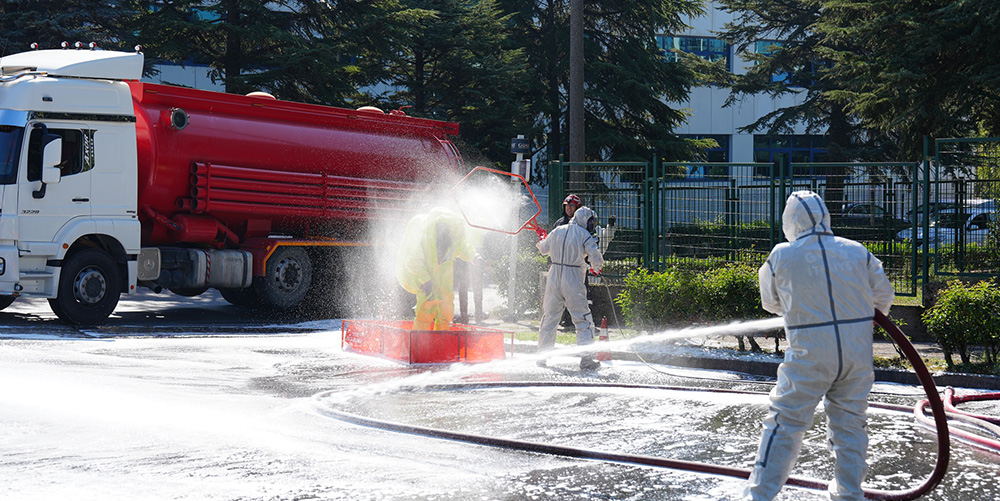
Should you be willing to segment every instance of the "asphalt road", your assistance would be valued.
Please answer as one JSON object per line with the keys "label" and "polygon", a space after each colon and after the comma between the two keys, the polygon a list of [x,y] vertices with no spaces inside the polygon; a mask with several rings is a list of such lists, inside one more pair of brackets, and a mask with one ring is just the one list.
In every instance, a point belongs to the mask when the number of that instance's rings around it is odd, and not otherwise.
{"label": "asphalt road", "polygon": [[[18,301],[0,315],[0,500],[370,500],[567,499],[701,500],[737,498],[742,481],[671,470],[577,459],[467,444],[353,425],[330,417],[318,409],[339,409],[381,419],[457,431],[602,450],[701,461],[742,468],[751,465],[768,399],[764,395],[724,396],[703,392],[638,389],[607,390],[497,389],[434,392],[429,385],[474,381],[565,381],[635,385],[685,385],[765,390],[769,387],[725,372],[683,370],[615,360],[594,374],[577,370],[578,357],[556,357],[543,369],[527,357],[479,366],[413,367],[340,350],[340,320],[295,321],[251,315],[211,295],[194,298],[150,294],[124,302],[104,327],[79,329],[61,324],[42,301]],[[872,413],[872,484],[884,488],[903,488],[928,474],[934,453],[932,437],[913,424],[912,416]],[[997,499],[1000,489],[992,481],[1000,459],[956,447],[952,472],[929,499],[958,499],[970,491]],[[819,413],[794,474],[828,478],[831,462]],[[786,488],[778,500],[826,499],[821,493]],[[920,390],[901,386],[885,400],[915,402]]]}

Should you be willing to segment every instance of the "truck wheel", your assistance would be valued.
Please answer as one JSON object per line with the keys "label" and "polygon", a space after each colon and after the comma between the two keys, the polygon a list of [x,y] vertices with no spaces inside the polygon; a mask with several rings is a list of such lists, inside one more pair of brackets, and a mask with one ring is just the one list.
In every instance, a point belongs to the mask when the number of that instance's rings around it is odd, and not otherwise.
{"label": "truck wheel", "polygon": [[59,318],[68,323],[84,325],[99,323],[111,315],[119,302],[121,283],[119,268],[107,253],[98,249],[88,248],[74,254],[64,261],[58,287],[57,298],[49,300],[50,307]]}
{"label": "truck wheel", "polygon": [[0,296],[0,310],[2,310],[9,306],[16,300],[17,296]]}
{"label": "truck wheel", "polygon": [[255,294],[265,307],[280,310],[285,310],[293,308],[300,304],[308,291],[312,280],[312,267],[307,253],[302,247],[288,246],[280,246],[270,257],[267,263],[264,277],[255,277],[252,286]]}
{"label": "truck wheel", "polygon": [[170,292],[180,296],[187,297],[195,297],[202,294],[208,290],[208,287],[201,287],[199,288],[169,288]]}
{"label": "truck wheel", "polygon": [[260,301],[259,301],[252,288],[244,288],[240,289],[234,288],[220,288],[219,290],[221,295],[226,301],[235,306],[242,308],[254,308],[262,306]]}

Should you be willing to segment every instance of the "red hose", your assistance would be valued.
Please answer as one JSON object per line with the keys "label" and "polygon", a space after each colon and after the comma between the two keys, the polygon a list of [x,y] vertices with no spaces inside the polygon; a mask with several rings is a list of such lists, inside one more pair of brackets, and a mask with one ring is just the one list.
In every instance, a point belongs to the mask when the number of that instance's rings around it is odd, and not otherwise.
{"label": "red hose", "polygon": [[[370,418],[319,405],[315,408],[321,414],[355,424],[393,431],[491,446],[563,456],[660,467],[747,479],[751,473],[749,469],[639,455],[615,453],[449,431]],[[932,410],[938,439],[938,458],[931,475],[920,485],[912,489],[897,491],[865,489],[865,496],[870,499],[905,501],[923,496],[939,483],[946,472],[950,456],[950,437],[945,409],[932,377],[916,350],[903,334],[886,316],[876,310],[874,319],[894,340],[912,365],[928,397],[918,405],[920,409],[929,404]],[[439,385],[434,388],[441,389],[516,387],[604,387],[660,389],[683,391],[703,391],[720,393],[761,394],[757,392],[722,389],[619,384],[614,383],[532,382],[503,382],[495,383],[482,382],[465,384]],[[828,482],[806,477],[790,477],[785,484],[812,489],[827,490]],[[886,405],[871,406],[899,411],[898,406]],[[329,391],[314,395],[317,400],[335,392]],[[921,410],[917,417],[925,419]]]}
{"label": "red hose", "polygon": [[873,499],[912,500],[922,496],[934,488],[942,479],[945,475],[950,457],[950,436],[945,408],[932,377],[919,354],[906,337],[892,321],[879,311],[875,310],[874,322],[885,330],[897,345],[909,361],[924,389],[927,396],[927,401],[932,408],[938,443],[938,454],[935,466],[931,474],[919,487],[906,491],[894,492],[866,490],[866,497]]}
{"label": "red hose", "polygon": [[951,413],[964,415],[992,423],[996,424],[1000,424],[1000,417],[986,416],[959,410],[953,406],[962,402],[988,400],[996,400],[1000,399],[1000,392],[971,394],[960,396],[955,396],[953,391],[949,387],[945,392],[944,404],[947,411]]}

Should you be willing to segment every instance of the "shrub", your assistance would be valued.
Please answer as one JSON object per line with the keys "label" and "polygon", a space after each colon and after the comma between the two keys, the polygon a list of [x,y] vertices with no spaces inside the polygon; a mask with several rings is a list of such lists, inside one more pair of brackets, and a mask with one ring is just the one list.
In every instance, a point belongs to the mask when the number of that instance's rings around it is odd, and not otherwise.
{"label": "shrub", "polygon": [[746,264],[736,264],[700,259],[699,271],[677,265],[657,274],[644,269],[635,270],[626,277],[624,287],[615,300],[622,308],[626,323],[633,327],[648,331],[690,323],[719,322],[742,319],[763,317],[764,313],[760,305],[756,268]]}
{"label": "shrub", "polygon": [[733,264],[710,270],[702,276],[703,299],[706,316],[711,320],[716,321],[739,319],[762,318],[764,313],[761,305],[759,287],[757,275],[757,268],[746,264]]}
{"label": "shrub", "polygon": [[983,347],[986,363],[992,366],[996,364],[998,350],[1000,350],[1000,318],[995,313],[1000,305],[1000,290],[991,281],[984,281],[971,285],[956,280],[948,283],[948,287],[940,292],[934,305],[923,313],[922,319],[928,331],[937,339],[943,350],[948,368],[952,369],[955,365],[952,356],[957,353],[963,365],[971,365],[970,347],[978,345]]}

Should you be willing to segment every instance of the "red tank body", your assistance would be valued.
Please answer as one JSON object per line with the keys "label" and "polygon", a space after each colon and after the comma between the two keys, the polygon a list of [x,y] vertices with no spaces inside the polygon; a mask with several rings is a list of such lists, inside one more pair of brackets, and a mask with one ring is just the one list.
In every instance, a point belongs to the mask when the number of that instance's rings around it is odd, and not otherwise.
{"label": "red tank body", "polygon": [[[332,236],[348,235],[370,217],[401,217],[411,195],[424,191],[431,180],[443,174],[453,175],[461,170],[461,159],[448,137],[458,134],[458,124],[383,113],[303,104],[258,97],[227,94],[130,81],[136,117],[138,176],[138,206],[143,224],[143,245],[234,242],[270,234]],[[171,121],[171,114],[189,119]]]}

